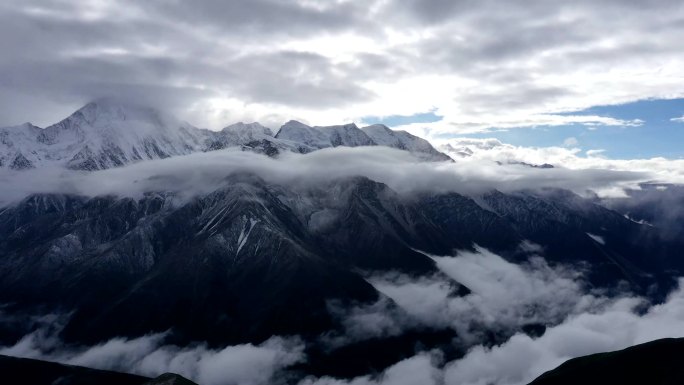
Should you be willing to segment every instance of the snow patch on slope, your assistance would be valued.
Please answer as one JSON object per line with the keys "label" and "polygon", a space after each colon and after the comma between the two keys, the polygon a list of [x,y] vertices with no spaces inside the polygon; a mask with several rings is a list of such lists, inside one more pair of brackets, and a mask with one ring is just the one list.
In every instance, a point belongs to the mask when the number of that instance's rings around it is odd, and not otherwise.
{"label": "snow patch on slope", "polygon": [[604,245],[606,244],[605,239],[601,236],[589,233],[586,233],[589,237],[598,243],[602,245]]}

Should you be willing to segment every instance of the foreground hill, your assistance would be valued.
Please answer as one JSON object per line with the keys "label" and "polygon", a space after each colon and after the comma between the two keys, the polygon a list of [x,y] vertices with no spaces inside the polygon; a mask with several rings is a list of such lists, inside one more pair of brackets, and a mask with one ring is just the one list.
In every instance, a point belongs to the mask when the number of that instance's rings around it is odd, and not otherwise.
{"label": "foreground hill", "polygon": [[0,355],[0,383],[7,385],[52,385],[56,384],[63,385],[191,385],[196,384],[176,374],[164,374],[154,379],[136,375],[60,364],[38,360],[5,356]]}
{"label": "foreground hill", "polygon": [[667,385],[684,384],[684,368],[681,363],[684,355],[684,338],[668,338],[638,345],[619,351],[595,354],[569,360],[557,368],[545,373],[533,381],[530,385],[606,385],[610,384],[631,385]]}

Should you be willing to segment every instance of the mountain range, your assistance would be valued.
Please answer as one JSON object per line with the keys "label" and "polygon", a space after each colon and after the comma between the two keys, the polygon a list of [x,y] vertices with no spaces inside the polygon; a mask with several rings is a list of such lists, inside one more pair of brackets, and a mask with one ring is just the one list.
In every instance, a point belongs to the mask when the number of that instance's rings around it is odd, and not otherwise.
{"label": "mountain range", "polygon": [[312,127],[296,121],[288,121],[274,135],[270,129],[257,123],[237,123],[226,127],[219,131],[197,128],[170,115],[150,107],[117,103],[110,100],[102,100],[89,103],[60,122],[45,128],[40,128],[28,123],[17,126],[0,129],[0,168],[19,170],[50,166],[64,167],[76,170],[101,170],[142,161],[236,147],[273,156],[283,152],[307,153],[324,148],[342,146],[352,147],[381,145],[409,151],[427,160],[443,161],[450,160],[448,156],[436,150],[425,140],[403,131],[394,131],[383,125],[376,125],[360,128],[353,124],[334,126]]}
{"label": "mountain range", "polygon": [[[586,273],[587,286],[604,290],[636,293],[656,300],[664,298],[684,270],[681,254],[684,239],[669,236],[659,227],[641,223],[599,201],[556,188],[504,192],[495,190],[473,195],[436,191],[405,196],[383,183],[361,176],[335,178],[312,187],[277,183],[252,174],[238,173],[225,177],[218,188],[180,200],[172,191],[151,191],[137,197],[111,195],[89,196],[60,192],[33,194],[0,208],[0,299],[4,311],[14,314],[70,314],[59,336],[68,344],[97,344],[116,337],[137,337],[152,333],[167,333],[169,343],[181,345],[201,342],[213,346],[262,342],[274,335],[296,335],[308,342],[312,365],[298,369],[308,373],[354,376],[377,370],[415,353],[416,346],[431,347],[454,339],[453,331],[418,328],[403,336],[372,341],[376,354],[367,354],[369,341],[335,350],[320,347],[320,336],[344,328],[343,321],[331,309],[331,303],[346,311],[388,298],[368,281],[369,275],[399,273],[413,277],[442,276],[432,256],[454,255],[455,251],[487,248],[512,263],[523,263],[530,257],[529,244],[552,266],[567,265]],[[231,125],[218,132],[199,129],[151,108],[97,102],[86,105],[64,120],[43,130],[29,124],[0,130],[0,167],[13,174],[32,168],[63,168],[91,172],[135,163],[233,147],[274,157],[286,152],[307,153],[330,147],[385,146],[410,152],[422,161],[452,161],[423,139],[379,125],[360,128],[353,124],[321,127],[290,121],[275,133],[257,123]],[[12,344],[31,331],[31,323],[15,322],[0,326],[0,343]],[[452,279],[452,296],[466,296],[472,289]],[[330,363],[331,357],[345,357],[345,369]],[[491,334],[489,344],[507,336]],[[390,300],[398,312],[404,311]],[[465,353],[456,349],[453,356]]]}

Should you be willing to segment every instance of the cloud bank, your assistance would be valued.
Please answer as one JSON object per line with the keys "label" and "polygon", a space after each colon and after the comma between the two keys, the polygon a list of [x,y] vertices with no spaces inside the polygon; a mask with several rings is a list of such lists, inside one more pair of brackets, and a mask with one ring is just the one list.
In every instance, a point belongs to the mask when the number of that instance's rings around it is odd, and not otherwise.
{"label": "cloud bank", "polygon": [[568,189],[580,193],[628,187],[637,187],[638,183],[652,179],[654,175],[647,172],[593,169],[574,170],[564,168],[538,169],[521,165],[499,164],[488,159],[471,159],[454,162],[422,162],[407,152],[383,147],[369,147],[347,148],[338,147],[316,151],[305,155],[287,153],[276,159],[253,153],[230,149],[143,162],[124,167],[92,172],[81,172],[47,168],[18,172],[0,169],[0,182],[4,187],[0,194],[0,205],[6,205],[35,193],[63,193],[90,196],[111,195],[139,197],[148,192],[172,192],[182,199],[210,192],[226,184],[226,178],[234,174],[247,173],[263,178],[268,183],[308,187],[315,186],[338,179],[360,175],[385,184],[401,194],[428,192],[440,193],[453,191],[465,194],[477,194],[495,189],[507,191],[548,187]]}

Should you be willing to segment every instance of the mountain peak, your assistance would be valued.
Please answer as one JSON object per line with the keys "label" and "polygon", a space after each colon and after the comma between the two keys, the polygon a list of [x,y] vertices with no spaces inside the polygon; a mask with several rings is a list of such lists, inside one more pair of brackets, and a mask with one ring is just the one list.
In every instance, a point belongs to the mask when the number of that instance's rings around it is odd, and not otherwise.
{"label": "mountain peak", "polygon": [[309,126],[299,121],[295,120],[290,120],[281,126],[281,130],[284,128],[311,128],[311,126]]}
{"label": "mountain peak", "polygon": [[317,129],[295,120],[291,120],[281,126],[278,132],[275,136],[276,138],[281,139],[289,140],[320,148],[329,146],[322,145],[327,141],[327,136]]}
{"label": "mountain peak", "polygon": [[368,129],[375,129],[392,130],[387,126],[385,125],[380,123],[376,123],[362,128],[364,131]]}
{"label": "mountain peak", "polygon": [[162,121],[176,121],[177,119],[168,114],[164,113],[157,109],[149,106],[133,103],[111,98],[101,98],[90,102],[79,109],[66,119],[83,119],[91,124],[97,121],[146,121],[153,122],[158,124]]}
{"label": "mountain peak", "polygon": [[352,123],[345,124],[341,125],[325,126],[319,128],[330,129],[334,129],[353,130],[357,130],[358,128],[356,124],[352,122]]}
{"label": "mountain peak", "polygon": [[413,152],[428,160],[449,160],[446,156],[438,152],[426,141],[402,131],[394,131],[383,125],[374,125],[361,129],[354,123],[325,126],[310,126],[294,119],[283,124],[275,136],[272,130],[256,122],[249,123],[239,122],[225,127],[219,132],[199,129],[153,107],[114,98],[99,98],[88,103],[63,120],[44,129],[28,124],[0,129],[0,168],[26,169],[47,164],[58,164],[67,168],[83,170],[98,170],[121,166],[140,161],[158,159],[201,151],[209,151],[232,147],[237,147],[266,154],[270,156],[286,151],[306,153],[325,148],[342,146],[349,147],[383,145]]}
{"label": "mountain peak", "polygon": [[330,147],[345,146],[353,147],[358,146],[374,145],[375,143],[362,131],[353,123],[340,125],[324,126],[309,126],[295,120],[291,120],[282,126],[275,137],[279,139],[288,140],[301,143],[314,149],[318,149]]}
{"label": "mountain peak", "polygon": [[379,145],[395,148],[408,151],[418,155],[423,159],[437,161],[453,161],[450,157],[445,154],[438,151],[426,140],[405,131],[391,129],[385,125],[381,124],[369,125],[360,129],[371,138],[375,142]]}
{"label": "mountain peak", "polygon": [[225,127],[220,131],[224,132],[237,133],[244,133],[261,134],[269,136],[274,135],[271,129],[257,122],[246,123],[242,122],[238,122]]}
{"label": "mountain peak", "polygon": [[38,129],[40,128],[34,125],[30,122],[25,122],[18,126],[24,129]]}

